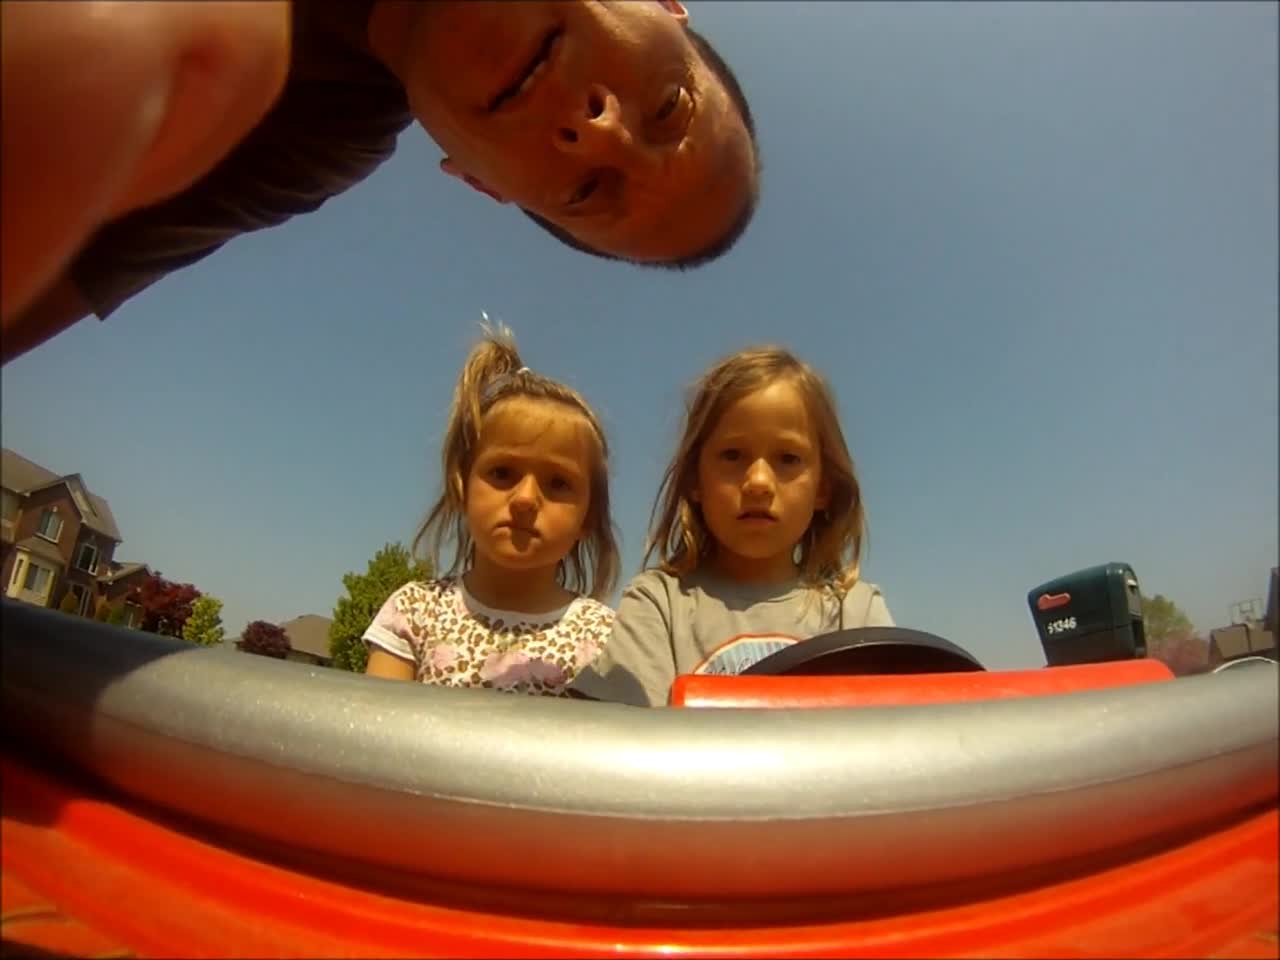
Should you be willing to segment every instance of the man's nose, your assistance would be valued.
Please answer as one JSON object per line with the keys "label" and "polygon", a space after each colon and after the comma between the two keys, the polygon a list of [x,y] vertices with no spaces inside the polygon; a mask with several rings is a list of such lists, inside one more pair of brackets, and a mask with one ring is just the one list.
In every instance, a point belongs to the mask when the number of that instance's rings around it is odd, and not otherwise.
{"label": "man's nose", "polygon": [[627,113],[617,95],[607,87],[594,83],[587,90],[585,96],[562,120],[553,137],[556,147],[564,153],[578,155],[602,162],[624,163],[628,157],[633,162],[657,162],[646,145],[635,136],[629,124]]}

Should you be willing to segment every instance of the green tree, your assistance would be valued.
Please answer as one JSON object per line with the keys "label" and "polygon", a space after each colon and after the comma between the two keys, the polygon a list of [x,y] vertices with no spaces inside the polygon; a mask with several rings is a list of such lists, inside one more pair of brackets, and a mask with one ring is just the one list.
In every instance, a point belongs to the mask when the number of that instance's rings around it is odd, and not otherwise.
{"label": "green tree", "polygon": [[1179,677],[1208,670],[1208,643],[1196,634],[1190,618],[1175,603],[1161,595],[1142,598],[1144,629],[1148,657],[1162,661]]}
{"label": "green tree", "polygon": [[109,625],[126,626],[127,614],[124,602],[110,606],[106,621]]}
{"label": "green tree", "polygon": [[1192,623],[1187,615],[1173,602],[1158,593],[1153,597],[1142,597],[1142,609],[1145,635],[1149,646],[1154,642],[1158,643],[1174,637],[1194,632]]}
{"label": "green tree", "polygon": [[348,573],[342,578],[347,594],[339,598],[335,607],[329,634],[330,652],[334,667],[363,673],[369,656],[361,638],[380,608],[395,590],[409,581],[429,579],[432,575],[431,564],[414,559],[400,543],[384,545],[369,562],[365,574]]}
{"label": "green tree", "polygon": [[208,595],[202,595],[193,602],[191,616],[185,621],[182,631],[183,639],[201,646],[215,646],[223,641],[224,631],[220,616],[223,601]]}
{"label": "green tree", "polygon": [[79,602],[77,598],[69,588],[65,593],[57,608],[62,612],[72,614],[80,614]]}

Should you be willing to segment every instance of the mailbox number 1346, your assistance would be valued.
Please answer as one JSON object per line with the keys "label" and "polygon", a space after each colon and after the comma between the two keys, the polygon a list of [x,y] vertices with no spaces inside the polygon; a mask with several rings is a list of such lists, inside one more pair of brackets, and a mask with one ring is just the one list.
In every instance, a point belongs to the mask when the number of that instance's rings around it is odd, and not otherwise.
{"label": "mailbox number 1346", "polygon": [[1076,629],[1077,625],[1077,621],[1076,617],[1069,617],[1049,622],[1047,626],[1047,631],[1050,635]]}

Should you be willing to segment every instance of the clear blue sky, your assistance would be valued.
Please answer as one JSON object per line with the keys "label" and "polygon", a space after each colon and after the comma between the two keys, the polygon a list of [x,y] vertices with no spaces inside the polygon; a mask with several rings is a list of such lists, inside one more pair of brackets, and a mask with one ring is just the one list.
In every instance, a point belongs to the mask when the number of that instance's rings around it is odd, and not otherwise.
{"label": "clear blue sky", "polygon": [[226,626],[332,611],[344,572],[361,568],[384,541],[409,541],[438,484],[438,446],[451,386],[483,310],[513,326],[530,366],[573,383],[600,409],[615,445],[614,494],[628,575],[637,569],[650,501],[673,442],[684,385],[717,356],[758,341],[783,342],[831,378],[864,488],[872,531],[865,575],[882,586],[898,622],[950,637],[998,668],[1043,663],[1024,597],[1039,581],[1110,559],[1132,563],[1145,590],[1174,598],[1203,630],[1226,623],[1231,602],[1261,595],[1277,553],[1277,15],[1274,3],[1001,4],[693,2],[692,17],[735,66],[755,109],[766,172],[756,225],[727,259],[685,276],[589,261],[542,236],[530,223],[437,173],[438,150],[417,126],[404,133],[396,157],[364,184],[291,225],[238,240],[202,264],[157,284],[103,324],[91,320],[3,369],[3,444],[56,471],[78,471],[112,505],[125,539],[119,557],[145,561],[224,600]]}

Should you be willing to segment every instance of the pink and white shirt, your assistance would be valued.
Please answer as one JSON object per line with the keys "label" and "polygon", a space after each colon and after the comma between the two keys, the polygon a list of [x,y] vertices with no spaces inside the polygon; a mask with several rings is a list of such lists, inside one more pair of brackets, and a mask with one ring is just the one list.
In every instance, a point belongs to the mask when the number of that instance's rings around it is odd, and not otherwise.
{"label": "pink and white shirt", "polygon": [[386,601],[363,636],[364,641],[415,665],[415,677],[418,682],[455,687],[480,687],[542,695],[564,695],[569,682],[605,648],[613,626],[614,611],[595,600],[580,596],[559,610],[536,614],[487,608],[468,593],[460,578],[445,578],[424,582],[413,581],[397,589]]}

